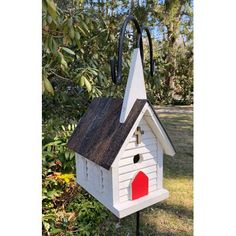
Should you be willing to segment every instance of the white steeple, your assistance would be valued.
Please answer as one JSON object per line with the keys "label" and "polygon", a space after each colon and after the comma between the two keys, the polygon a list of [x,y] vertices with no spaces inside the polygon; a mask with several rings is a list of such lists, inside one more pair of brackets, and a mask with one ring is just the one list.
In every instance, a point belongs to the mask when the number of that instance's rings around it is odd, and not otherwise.
{"label": "white steeple", "polygon": [[131,63],[128,79],[125,91],[125,93],[122,108],[120,118],[120,123],[124,123],[129,114],[129,113],[133,106],[137,98],[138,99],[147,99],[146,94],[144,79],[143,68],[141,57],[140,50],[139,48],[135,48],[133,53]]}

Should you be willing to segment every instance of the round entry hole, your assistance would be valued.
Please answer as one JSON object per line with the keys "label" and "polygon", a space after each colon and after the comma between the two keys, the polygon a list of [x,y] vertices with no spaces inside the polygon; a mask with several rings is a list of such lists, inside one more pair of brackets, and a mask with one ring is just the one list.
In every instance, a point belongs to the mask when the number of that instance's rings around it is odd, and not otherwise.
{"label": "round entry hole", "polygon": [[135,163],[137,163],[141,161],[141,156],[142,155],[138,154],[134,156],[133,161]]}

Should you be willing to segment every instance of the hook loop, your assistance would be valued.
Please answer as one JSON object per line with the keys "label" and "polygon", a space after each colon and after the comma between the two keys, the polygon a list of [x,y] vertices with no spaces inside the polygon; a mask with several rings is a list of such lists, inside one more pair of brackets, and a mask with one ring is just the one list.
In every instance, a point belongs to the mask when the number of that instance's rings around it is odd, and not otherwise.
{"label": "hook loop", "polygon": [[[142,44],[142,40],[141,38],[144,30],[146,31],[148,39],[149,45],[149,50],[150,66],[150,72],[151,76],[153,76],[155,72],[155,63],[153,59],[153,49],[151,35],[148,27],[146,26],[142,26],[141,31],[142,32],[140,37],[140,35],[139,34],[138,43],[140,40]],[[143,51],[142,54],[143,55],[144,55]]]}
{"label": "hook loop", "polygon": [[[110,60],[111,74],[112,80],[115,84],[119,84],[122,80],[122,60],[123,46],[125,35],[126,28],[129,22],[132,21],[134,24],[138,32],[138,36],[136,42],[136,47],[141,49],[140,50],[141,54],[141,58],[143,58],[143,49],[141,33],[141,29],[139,24],[137,20],[134,16],[130,15],[125,19],[125,20],[121,28],[120,33],[118,48],[118,53],[117,51],[118,56],[118,60],[117,62],[114,58]],[[116,70],[116,63],[117,65],[117,73]]]}
{"label": "hook loop", "polygon": [[152,77],[154,73],[154,71],[153,50],[151,36],[150,32],[148,28],[149,27],[144,26],[141,28],[137,20],[134,16],[130,15],[125,19],[125,20],[121,28],[118,46],[118,52],[117,50],[118,57],[118,61],[114,58],[110,60],[111,75],[112,81],[116,84],[117,84],[121,83],[122,79],[122,60],[123,46],[125,35],[126,27],[131,20],[134,24],[138,33],[136,43],[136,48],[140,48],[140,52],[142,61],[143,64],[143,59],[144,55],[143,48],[142,34],[143,30],[145,30],[147,34],[149,43],[150,53],[150,72]]}

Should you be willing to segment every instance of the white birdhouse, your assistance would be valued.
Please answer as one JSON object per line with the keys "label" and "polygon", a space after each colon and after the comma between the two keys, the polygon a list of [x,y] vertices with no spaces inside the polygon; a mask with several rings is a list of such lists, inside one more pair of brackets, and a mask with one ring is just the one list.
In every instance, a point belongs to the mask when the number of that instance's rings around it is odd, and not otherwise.
{"label": "white birdhouse", "polygon": [[125,93],[124,99],[110,98],[97,98],[93,100],[84,116],[82,117],[70,139],[68,144],[69,148],[76,152],[76,167],[77,183],[92,195],[119,218],[124,217],[156,203],[168,198],[169,192],[163,186],[163,153],[172,156],[175,154],[174,148],[166,132],[152,106],[146,97],[143,69],[139,47],[133,51],[131,66]]}
{"label": "white birdhouse", "polygon": [[121,218],[168,198],[169,192],[163,188],[163,153],[172,156],[176,153],[168,136],[152,106],[146,98],[142,67],[139,48],[134,50],[130,72],[125,93],[124,100],[112,98],[97,98],[93,100],[84,116],[81,119],[69,141],[68,146],[76,152],[76,163],[77,183],[86,190],[118,217]]}

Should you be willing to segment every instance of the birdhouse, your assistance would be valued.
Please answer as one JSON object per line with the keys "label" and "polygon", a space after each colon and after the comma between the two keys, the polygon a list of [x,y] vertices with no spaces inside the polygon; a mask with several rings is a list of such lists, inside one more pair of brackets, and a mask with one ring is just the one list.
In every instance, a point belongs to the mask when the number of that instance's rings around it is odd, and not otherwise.
{"label": "birdhouse", "polygon": [[95,98],[89,106],[87,111],[80,120],[68,143],[69,148],[75,151],[76,155],[76,167],[77,183],[92,195],[119,218],[124,217],[156,203],[168,198],[169,193],[163,186],[163,153],[172,156],[176,153],[170,140],[153,107],[147,99],[146,95],[143,71],[143,67],[140,48],[136,48],[133,53],[131,63],[124,99],[112,98]]}

